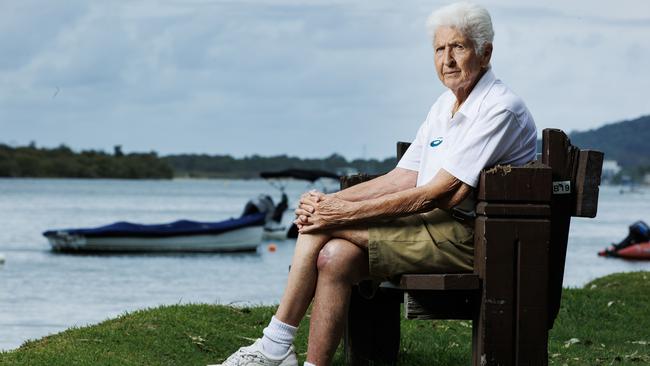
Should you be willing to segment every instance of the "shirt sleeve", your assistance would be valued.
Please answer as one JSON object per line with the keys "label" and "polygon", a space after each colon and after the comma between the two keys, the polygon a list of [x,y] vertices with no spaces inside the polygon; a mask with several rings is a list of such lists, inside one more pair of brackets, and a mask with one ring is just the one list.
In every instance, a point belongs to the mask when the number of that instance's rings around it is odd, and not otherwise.
{"label": "shirt sleeve", "polygon": [[419,171],[420,167],[420,162],[425,141],[426,141],[426,129],[427,121],[424,121],[420,127],[413,141],[398,163],[397,167],[420,172]]}
{"label": "shirt sleeve", "polygon": [[442,167],[449,173],[465,183],[475,188],[478,184],[479,176],[482,169],[492,166],[502,161],[517,143],[518,137],[522,129],[515,115],[506,109],[502,109],[488,114],[485,118],[476,121],[465,136],[461,138],[450,151]]}

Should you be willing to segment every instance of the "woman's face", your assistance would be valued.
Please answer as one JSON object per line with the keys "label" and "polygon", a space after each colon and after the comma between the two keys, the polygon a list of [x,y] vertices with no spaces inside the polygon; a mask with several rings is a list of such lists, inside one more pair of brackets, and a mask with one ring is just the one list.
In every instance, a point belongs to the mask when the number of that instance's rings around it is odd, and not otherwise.
{"label": "woman's face", "polygon": [[460,31],[453,27],[441,26],[436,29],[434,40],[434,54],[435,64],[438,76],[442,83],[457,95],[468,95],[480,76],[482,69],[487,68],[491,54],[491,45],[486,45],[483,56],[476,54],[473,42]]}

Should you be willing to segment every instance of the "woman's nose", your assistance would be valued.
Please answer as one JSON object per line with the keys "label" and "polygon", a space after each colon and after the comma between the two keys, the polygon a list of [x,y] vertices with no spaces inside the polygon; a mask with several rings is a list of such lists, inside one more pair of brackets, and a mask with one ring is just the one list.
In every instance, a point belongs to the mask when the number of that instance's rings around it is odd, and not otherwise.
{"label": "woman's nose", "polygon": [[455,62],[454,58],[451,51],[448,49],[446,49],[444,55],[444,61],[445,65],[449,66],[453,66],[453,65]]}

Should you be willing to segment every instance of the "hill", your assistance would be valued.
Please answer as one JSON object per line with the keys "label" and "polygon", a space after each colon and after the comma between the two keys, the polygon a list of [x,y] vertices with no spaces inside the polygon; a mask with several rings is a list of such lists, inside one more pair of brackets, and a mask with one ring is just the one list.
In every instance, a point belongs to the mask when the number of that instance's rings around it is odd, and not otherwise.
{"label": "hill", "polygon": [[580,132],[572,132],[569,136],[573,144],[582,148],[587,148],[599,150],[605,152],[605,158],[609,160],[616,160],[622,167],[629,168],[641,166],[650,166],[650,115],[631,120],[608,124],[596,129]]}

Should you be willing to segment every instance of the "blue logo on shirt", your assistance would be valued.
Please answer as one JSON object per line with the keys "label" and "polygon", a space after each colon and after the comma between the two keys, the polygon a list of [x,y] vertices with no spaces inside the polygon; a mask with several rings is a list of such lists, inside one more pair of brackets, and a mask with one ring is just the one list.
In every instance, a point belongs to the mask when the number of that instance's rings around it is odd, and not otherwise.
{"label": "blue logo on shirt", "polygon": [[442,137],[438,137],[431,141],[430,146],[432,147],[436,147],[440,145],[443,141]]}

